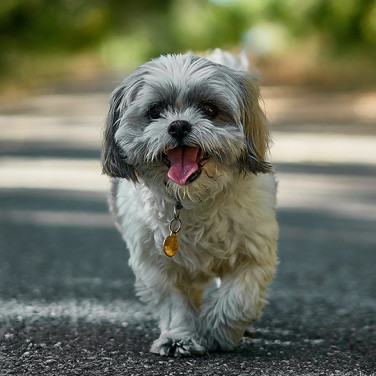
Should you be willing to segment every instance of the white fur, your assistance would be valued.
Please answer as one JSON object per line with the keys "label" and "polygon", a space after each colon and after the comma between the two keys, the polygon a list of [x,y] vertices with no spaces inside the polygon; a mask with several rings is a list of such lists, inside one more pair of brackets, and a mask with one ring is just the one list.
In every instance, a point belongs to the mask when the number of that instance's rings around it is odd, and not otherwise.
{"label": "white fur", "polygon": [[[265,291],[275,273],[278,226],[275,218],[276,186],[273,173],[249,173],[239,172],[239,159],[249,143],[245,133],[248,126],[241,119],[240,96],[242,92],[235,84],[239,74],[228,69],[229,80],[212,96],[227,102],[234,122],[218,126],[215,121],[205,119],[196,107],[169,108],[162,118],[141,127],[146,120],[143,113],[156,93],[145,84],[131,95],[135,83],[128,84],[120,104],[121,111],[114,137],[127,161],[137,172],[137,182],[126,179],[117,179],[112,199],[121,232],[130,253],[129,263],[136,276],[136,292],[142,300],[149,303],[159,322],[161,335],[152,345],[151,351],[163,355],[189,355],[200,354],[218,349],[231,350],[237,345],[247,327],[259,317],[264,303]],[[167,131],[169,124],[176,119],[190,121],[193,125],[191,133],[185,142],[190,145],[197,144],[212,154],[200,177],[190,184],[179,186],[167,178],[167,168],[158,158],[164,147],[175,147],[174,143]],[[199,85],[215,79],[217,65],[209,65],[198,71],[200,60],[192,62],[188,55],[164,56],[147,68],[150,80],[158,70],[156,81],[163,91],[167,89],[166,81],[175,83],[176,101],[184,101],[184,94],[192,81]],[[178,252],[172,257],[167,257],[163,251],[163,241],[169,234],[169,224],[177,200],[181,201],[183,208],[180,213],[182,227],[178,235]],[[219,278],[220,283],[214,287],[212,282]]]}
{"label": "white fur", "polygon": [[206,56],[207,59],[216,63],[224,65],[232,69],[247,72],[249,69],[249,61],[247,57],[246,53],[244,49],[240,52],[238,56],[235,56],[229,52],[216,48],[210,55]]}

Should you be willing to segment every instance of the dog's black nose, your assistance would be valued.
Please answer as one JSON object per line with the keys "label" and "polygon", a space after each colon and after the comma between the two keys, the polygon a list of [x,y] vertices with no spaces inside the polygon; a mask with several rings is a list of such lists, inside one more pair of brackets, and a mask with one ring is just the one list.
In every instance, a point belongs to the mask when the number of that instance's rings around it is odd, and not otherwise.
{"label": "dog's black nose", "polygon": [[178,140],[182,140],[190,131],[192,127],[192,126],[189,122],[182,120],[176,120],[178,121],[174,121],[169,125],[168,130],[168,132],[170,135]]}

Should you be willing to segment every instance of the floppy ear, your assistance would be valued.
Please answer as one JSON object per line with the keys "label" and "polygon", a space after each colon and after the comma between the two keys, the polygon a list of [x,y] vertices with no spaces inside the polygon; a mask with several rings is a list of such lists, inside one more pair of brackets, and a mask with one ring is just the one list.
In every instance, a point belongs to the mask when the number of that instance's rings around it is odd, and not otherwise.
{"label": "floppy ear", "polygon": [[110,102],[110,108],[108,113],[103,136],[102,153],[101,157],[102,167],[102,172],[111,177],[115,177],[129,179],[135,182],[137,181],[137,176],[134,167],[126,163],[126,157],[118,145],[115,140],[115,134],[118,128],[122,113],[125,111],[126,104],[125,103],[125,97],[130,94],[127,89],[127,79],[119,87],[115,89],[111,95]]}
{"label": "floppy ear", "polygon": [[272,167],[271,164],[265,161],[266,154],[269,149],[268,147],[270,139],[267,120],[265,115],[259,104],[260,96],[259,89],[254,78],[247,74],[246,74],[241,78],[242,94],[241,103],[240,103],[242,123],[247,143],[247,150],[244,154],[241,163],[242,170],[254,173],[267,173],[272,171]]}

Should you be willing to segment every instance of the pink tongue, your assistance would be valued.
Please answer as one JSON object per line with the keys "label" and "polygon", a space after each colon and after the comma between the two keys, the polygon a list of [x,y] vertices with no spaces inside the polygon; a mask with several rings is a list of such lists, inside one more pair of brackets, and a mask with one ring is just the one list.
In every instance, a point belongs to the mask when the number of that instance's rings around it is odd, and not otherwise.
{"label": "pink tongue", "polygon": [[168,156],[171,166],[168,172],[168,177],[175,182],[180,185],[184,185],[190,176],[198,169],[198,165],[196,161],[199,150],[199,147],[177,147],[168,151]]}

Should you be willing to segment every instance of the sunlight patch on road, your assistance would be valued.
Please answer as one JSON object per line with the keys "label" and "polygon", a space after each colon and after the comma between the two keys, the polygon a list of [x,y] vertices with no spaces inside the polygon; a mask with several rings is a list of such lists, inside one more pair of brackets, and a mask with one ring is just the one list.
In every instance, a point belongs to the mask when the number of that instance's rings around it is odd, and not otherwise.
{"label": "sunlight patch on road", "polygon": [[283,209],[298,209],[331,213],[346,218],[358,219],[376,221],[376,205],[374,189],[376,186],[376,177],[369,176],[365,177],[353,176],[343,176],[319,175],[285,173],[277,174],[278,186],[278,208]]}
{"label": "sunlight patch on road", "polygon": [[32,158],[0,158],[0,188],[25,188],[48,189],[62,189],[84,191],[108,191],[110,184],[109,179],[101,174],[100,162],[96,160],[62,159],[44,158],[30,159]]}
{"label": "sunlight patch on road", "polygon": [[0,305],[2,308],[0,316],[3,322],[16,319],[21,316],[24,323],[30,324],[39,320],[47,318],[53,319],[56,318],[65,318],[74,322],[81,320],[91,323],[100,323],[107,322],[127,326],[129,321],[139,323],[152,320],[152,316],[145,308],[143,304],[135,300],[117,300],[110,302],[105,302],[97,300],[82,299],[78,300],[74,299],[64,299],[60,301],[52,302],[45,302],[42,300],[31,300],[27,302],[23,302],[16,299],[12,299],[6,300],[0,299]]}
{"label": "sunlight patch on road", "polygon": [[348,135],[307,133],[272,132],[273,144],[271,150],[272,159],[274,162],[295,163],[310,163],[353,164],[376,165],[376,136],[366,135]]}

